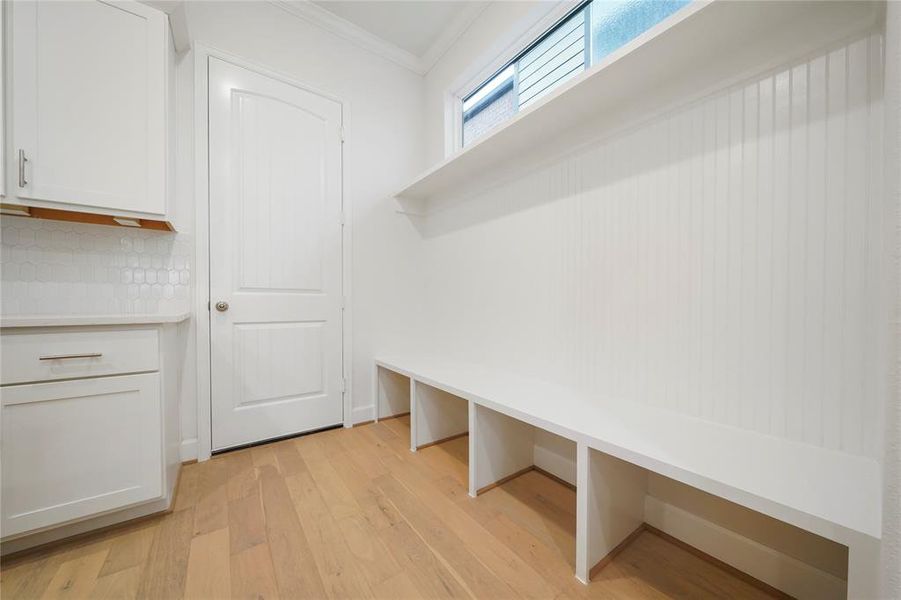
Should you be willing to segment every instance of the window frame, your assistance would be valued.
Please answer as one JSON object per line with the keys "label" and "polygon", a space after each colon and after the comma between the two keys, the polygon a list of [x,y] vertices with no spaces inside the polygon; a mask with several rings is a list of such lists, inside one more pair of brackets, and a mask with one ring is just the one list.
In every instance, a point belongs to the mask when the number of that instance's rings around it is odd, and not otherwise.
{"label": "window frame", "polygon": [[[521,108],[518,95],[519,71],[517,62],[537,45],[542,43],[575,14],[584,11],[584,29],[582,37],[584,41],[584,54],[582,64],[582,73],[589,72],[595,67],[594,61],[595,42],[593,29],[593,0],[559,0],[554,6],[543,11],[533,10],[532,13],[543,12],[532,27],[525,27],[526,30],[506,52],[494,54],[495,58],[486,60],[489,66],[480,70],[476,76],[465,78],[466,84],[455,86],[456,93],[445,93],[445,159],[463,151],[463,129],[465,122],[463,118],[463,103],[478,92],[504,70],[514,64],[514,89],[518,93],[514,116],[499,121],[469,143],[476,146],[482,138],[491,136],[491,130],[503,127],[505,123],[516,118]],[[614,53],[620,48],[634,45],[635,40],[645,39],[649,33],[693,4],[703,4],[702,0],[668,0],[677,4],[661,16],[645,15],[657,19],[644,25],[643,29],[622,40],[617,47],[611,49],[598,59],[598,64],[603,64],[607,54]],[[558,87],[557,82],[575,73],[576,66],[523,103],[526,111],[534,101],[541,105],[540,96]],[[508,31],[494,47],[502,46],[503,40],[517,35]],[[574,53],[568,60],[576,58]],[[521,24],[513,28],[523,28]]]}
{"label": "window frame", "polygon": [[[452,104],[453,115],[446,115],[445,122],[454,129],[449,131],[450,136],[446,136],[446,156],[463,150],[463,128],[464,124],[463,105],[465,101],[475,94],[495,77],[512,65],[514,65],[525,55],[566,23],[569,18],[581,11],[585,11],[584,23],[585,65],[586,70],[590,68],[591,46],[590,23],[590,9],[592,0],[579,0],[575,2],[561,2],[545,15],[540,21],[519,37],[512,52],[508,51],[497,57],[484,68],[480,70],[478,75],[469,79],[467,85],[461,87],[445,105]],[[518,88],[519,68],[515,65],[514,76],[514,89]],[[470,145],[478,142],[474,139]]]}
{"label": "window frame", "polygon": [[510,30],[503,32],[497,42],[476,60],[446,89],[444,105],[444,155],[446,159],[462,151],[462,110],[463,98],[468,96],[504,67],[512,62],[537,39],[541,38],[581,5],[583,0],[560,0],[556,2],[540,3],[533,9],[533,15],[513,24]]}

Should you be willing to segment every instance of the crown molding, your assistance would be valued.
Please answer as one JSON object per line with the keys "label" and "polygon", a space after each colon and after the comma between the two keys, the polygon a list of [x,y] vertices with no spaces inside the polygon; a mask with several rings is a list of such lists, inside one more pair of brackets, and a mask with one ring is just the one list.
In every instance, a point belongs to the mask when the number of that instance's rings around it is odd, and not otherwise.
{"label": "crown molding", "polygon": [[370,52],[421,75],[425,75],[457,41],[491,3],[484,0],[466,2],[466,7],[453,18],[421,57],[413,54],[308,0],[268,0],[269,3],[280,8],[290,14],[325,30]]}
{"label": "crown molding", "polygon": [[422,75],[422,59],[392,44],[354,24],[307,0],[268,0],[269,3],[280,8],[293,16],[300,18],[364,49],[416,73]]}
{"label": "crown molding", "polygon": [[459,39],[488,7],[491,2],[483,1],[467,1],[464,9],[456,15],[442,31],[420,59],[423,75],[428,73],[443,56]]}

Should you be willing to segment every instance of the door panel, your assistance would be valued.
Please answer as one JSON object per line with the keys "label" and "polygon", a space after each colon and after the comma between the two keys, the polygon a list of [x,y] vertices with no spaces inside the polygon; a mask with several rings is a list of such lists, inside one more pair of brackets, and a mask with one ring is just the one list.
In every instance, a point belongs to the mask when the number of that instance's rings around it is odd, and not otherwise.
{"label": "door panel", "polygon": [[[241,216],[240,227],[241,288],[275,291],[322,291],[323,233],[321,229],[328,202],[324,169],[328,166],[323,157],[330,131],[328,122],[301,107],[290,105],[276,98],[241,92],[234,97],[238,113],[234,118],[239,129],[238,150],[239,154],[240,190],[237,200]],[[266,197],[266,202],[259,202],[261,196]]]}
{"label": "door panel", "polygon": [[[213,450],[217,450],[341,423],[343,419],[341,329],[341,104],[289,84],[211,57],[209,64],[210,106],[210,248],[212,415]],[[220,312],[214,306],[218,302],[228,302],[228,309]]]}
{"label": "door panel", "polygon": [[326,322],[298,323],[283,324],[263,323],[243,323],[235,326],[235,359],[236,377],[245,383],[240,390],[242,395],[234,402],[238,408],[257,405],[266,402],[280,402],[285,399],[324,393],[323,365],[322,356],[325,351],[326,331]]}

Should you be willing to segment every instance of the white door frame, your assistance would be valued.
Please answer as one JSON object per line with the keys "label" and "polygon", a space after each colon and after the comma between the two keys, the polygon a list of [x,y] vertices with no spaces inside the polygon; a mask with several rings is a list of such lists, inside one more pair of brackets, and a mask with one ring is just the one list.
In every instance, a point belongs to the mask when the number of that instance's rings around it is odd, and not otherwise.
{"label": "white door frame", "polygon": [[[341,106],[343,133],[348,130],[348,103],[332,95],[311,87],[281,73],[202,43],[195,42],[193,46],[194,58],[194,184],[195,210],[195,295],[197,374],[197,461],[204,461],[210,458],[212,449],[211,438],[211,382],[209,232],[208,59],[213,57],[268,77],[316,94],[336,102]],[[343,294],[342,329],[342,365],[345,384],[343,395],[343,427],[352,427],[351,399],[352,395],[351,275],[352,261],[352,214],[350,202],[344,192],[347,172],[344,166],[344,152],[342,143],[341,161],[342,205],[344,226],[342,230],[342,290]]]}

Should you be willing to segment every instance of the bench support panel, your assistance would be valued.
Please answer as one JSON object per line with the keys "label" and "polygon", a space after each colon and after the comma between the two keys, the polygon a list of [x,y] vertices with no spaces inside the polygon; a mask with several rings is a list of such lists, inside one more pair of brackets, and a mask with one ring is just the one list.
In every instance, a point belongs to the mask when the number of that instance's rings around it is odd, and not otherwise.
{"label": "bench support panel", "polygon": [[384,368],[376,364],[374,368],[373,379],[373,396],[375,408],[375,422],[380,419],[408,413],[411,409],[409,385],[410,378],[389,369]]}
{"label": "bench support panel", "polygon": [[533,426],[482,406],[471,403],[470,418],[470,496],[474,497],[487,488],[533,467],[534,435]]}
{"label": "bench support panel", "polygon": [[468,401],[418,381],[411,380],[411,450],[415,451],[419,448],[465,434],[469,430]]}
{"label": "bench support panel", "polygon": [[848,547],[848,588],[847,598],[855,600],[861,599],[865,600],[881,598],[880,593],[881,567],[880,544],[878,540],[862,534],[858,534]]}
{"label": "bench support panel", "polygon": [[418,416],[417,383],[414,378],[410,378],[409,383],[410,413],[410,448],[411,452],[416,452],[418,445]]}
{"label": "bench support panel", "polygon": [[589,583],[592,568],[615,550],[644,523],[644,503],[647,490],[647,472],[641,468],[590,448],[585,443],[579,443],[577,451],[577,524],[576,547],[576,577],[583,583]]}

